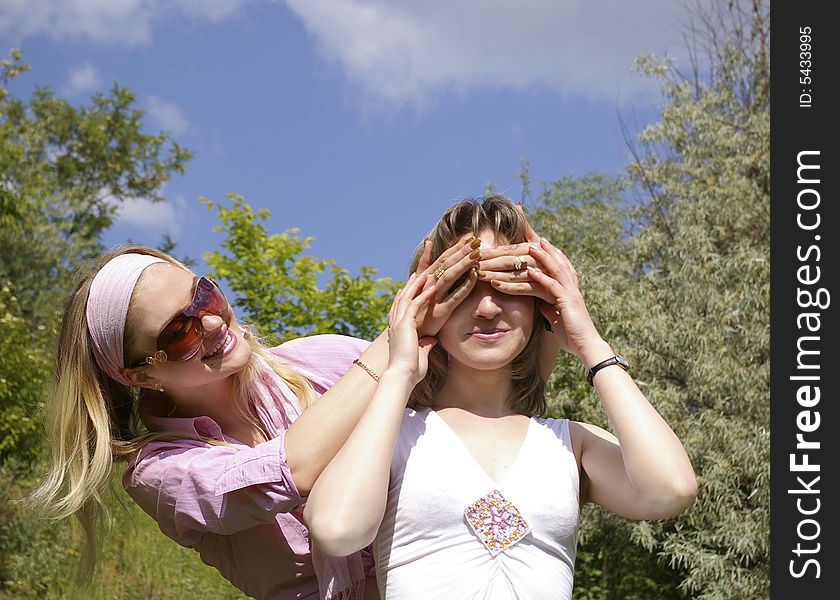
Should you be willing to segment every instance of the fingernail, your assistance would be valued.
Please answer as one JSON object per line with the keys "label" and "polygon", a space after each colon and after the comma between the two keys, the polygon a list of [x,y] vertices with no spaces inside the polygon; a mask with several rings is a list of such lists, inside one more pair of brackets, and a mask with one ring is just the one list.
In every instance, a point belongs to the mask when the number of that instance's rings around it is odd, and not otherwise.
{"label": "fingernail", "polygon": [[533,250],[537,250],[538,248],[536,244],[530,243],[529,246],[529,248]]}
{"label": "fingernail", "polygon": [[495,287],[500,287],[502,282],[498,280],[491,280],[491,285],[493,285]]}
{"label": "fingernail", "polygon": [[480,270],[479,271],[478,269],[477,274],[479,278],[483,278],[487,275],[486,271]]}
{"label": "fingernail", "polygon": [[476,238],[473,236],[471,236],[471,237],[466,240],[465,239],[464,245],[470,245]]}
{"label": "fingernail", "polygon": [[473,238],[471,242],[470,243],[471,248],[476,249],[480,247],[481,241],[481,240],[477,238]]}
{"label": "fingernail", "polygon": [[480,250],[476,249],[469,254],[469,258],[473,260],[476,260],[480,258]]}

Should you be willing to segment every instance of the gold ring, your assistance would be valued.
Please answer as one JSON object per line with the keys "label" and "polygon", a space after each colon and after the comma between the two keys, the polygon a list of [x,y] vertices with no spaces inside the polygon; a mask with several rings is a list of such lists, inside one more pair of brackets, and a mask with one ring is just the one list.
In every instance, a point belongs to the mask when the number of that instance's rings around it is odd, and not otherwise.
{"label": "gold ring", "polygon": [[443,276],[445,272],[445,267],[441,266],[434,272],[434,276],[436,280],[438,280]]}
{"label": "gold ring", "polygon": [[514,270],[518,271],[524,269],[527,265],[527,259],[522,256],[514,256]]}

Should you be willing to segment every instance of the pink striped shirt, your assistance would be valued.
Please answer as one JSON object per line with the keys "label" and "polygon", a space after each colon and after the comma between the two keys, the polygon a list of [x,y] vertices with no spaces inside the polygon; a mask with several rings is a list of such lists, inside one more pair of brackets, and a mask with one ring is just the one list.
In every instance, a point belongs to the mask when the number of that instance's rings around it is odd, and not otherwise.
{"label": "pink striped shirt", "polygon": [[[199,552],[204,562],[217,568],[222,575],[247,594],[260,599],[316,599],[320,595],[311,559],[309,534],[303,523],[303,500],[296,487],[285,459],[285,429],[278,436],[253,448],[225,436],[234,447],[213,446],[194,440],[158,441],[147,444],[130,464],[123,476],[123,485],[130,496],[157,521],[162,531],[175,541]],[[318,335],[292,340],[272,349],[275,354],[311,382],[318,396],[331,387],[350,367],[369,342],[339,335]],[[144,419],[150,430],[175,430],[200,436],[222,438],[221,428],[211,417],[175,418],[146,415]],[[367,550],[362,557],[366,572],[372,573],[373,561]],[[279,414],[273,405],[269,410],[257,411],[266,419]],[[275,421],[269,429],[277,430],[279,423]]]}

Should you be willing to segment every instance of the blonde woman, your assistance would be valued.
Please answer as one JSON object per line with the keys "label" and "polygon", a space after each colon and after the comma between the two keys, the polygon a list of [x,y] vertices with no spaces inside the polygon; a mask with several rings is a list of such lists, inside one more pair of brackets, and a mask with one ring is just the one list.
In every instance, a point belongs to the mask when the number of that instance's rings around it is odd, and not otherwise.
{"label": "blonde woman", "polygon": [[[315,540],[329,555],[344,556],[373,542],[380,596],[388,600],[439,598],[556,600],[571,598],[579,508],[591,501],[630,519],[655,519],[677,515],[691,504],[697,491],[693,468],[679,440],[634,383],[624,360],[598,335],[579,291],[577,274],[565,255],[544,240],[525,245],[526,251],[514,259],[518,268],[503,275],[493,272],[512,257],[490,258],[492,248],[527,241],[528,226],[522,213],[505,197],[494,196],[481,202],[463,201],[448,209],[430,235],[434,256],[463,237],[476,236],[483,247],[479,276],[469,276],[470,295],[456,307],[435,338],[417,330],[434,276],[427,272],[410,280],[392,305],[389,363],[368,406],[347,441],[315,483],[303,514]],[[539,417],[546,409],[538,361],[543,316],[550,321],[556,344],[582,361],[614,429],[615,435],[591,424]]]}
{"label": "blonde woman", "polygon": [[[142,246],[127,246],[105,254],[81,281],[65,308],[57,353],[56,382],[48,403],[54,466],[44,484],[33,494],[33,501],[55,517],[78,516],[88,536],[83,561],[89,577],[95,558],[95,542],[103,495],[114,459],[128,459],[123,482],[128,493],[172,539],[199,552],[202,558],[245,593],[260,599],[362,598],[365,575],[373,566],[369,553],[355,551],[342,558],[320,556],[311,546],[300,508],[317,477],[345,441],[375,391],[378,374],[387,366],[388,347],[384,334],[371,343],[335,334],[296,339],[274,348],[266,348],[240,324],[215,281],[195,275],[169,255]],[[453,309],[468,294],[465,283],[452,284],[477,264],[477,248],[463,243],[447,249],[444,259],[450,264],[424,325],[426,334],[434,335]],[[369,585],[367,597],[377,597]]]}

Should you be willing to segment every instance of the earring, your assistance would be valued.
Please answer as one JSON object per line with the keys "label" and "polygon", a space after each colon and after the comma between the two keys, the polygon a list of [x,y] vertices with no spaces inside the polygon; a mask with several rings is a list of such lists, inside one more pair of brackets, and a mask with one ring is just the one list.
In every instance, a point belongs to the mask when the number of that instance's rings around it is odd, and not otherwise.
{"label": "earring", "polygon": [[156,382],[155,384],[152,384],[151,389],[152,389],[158,392],[165,392],[165,388]]}

